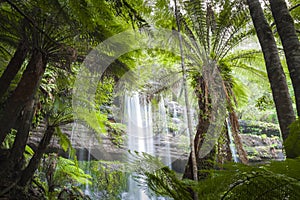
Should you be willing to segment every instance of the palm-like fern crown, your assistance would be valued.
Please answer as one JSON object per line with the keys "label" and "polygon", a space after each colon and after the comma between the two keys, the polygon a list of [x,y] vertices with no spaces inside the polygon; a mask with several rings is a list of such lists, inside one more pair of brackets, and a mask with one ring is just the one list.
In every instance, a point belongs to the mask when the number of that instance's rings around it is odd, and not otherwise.
{"label": "palm-like fern crown", "polygon": [[200,0],[191,0],[185,4],[188,16],[191,16],[187,19],[185,19],[188,23],[192,25],[192,31],[194,34],[196,39],[204,48],[207,55],[212,59],[216,61],[220,61],[222,59],[241,42],[250,36],[253,30],[249,30],[247,26],[250,21],[250,16],[249,18],[248,12],[245,6],[241,1],[233,0],[206,1]]}
{"label": "palm-like fern crown", "polygon": [[[240,77],[234,77],[232,70],[241,72],[241,76],[245,75],[245,71],[247,71],[247,76],[266,77],[266,73],[258,67],[257,62],[263,62],[260,52],[256,50],[242,50],[238,48],[243,42],[253,36],[255,32],[251,24],[251,19],[246,5],[243,1],[237,0],[219,0],[215,1],[191,0],[184,3],[186,14],[179,14],[181,25],[183,30],[188,36],[194,40],[193,45],[190,45],[195,53],[194,57],[200,57],[197,55],[202,55],[202,58],[195,58],[199,60],[203,60],[203,54],[205,59],[215,61],[217,64],[222,76],[229,94],[232,97],[241,95],[246,99],[245,92],[240,92],[243,90],[236,90],[238,87],[243,88],[241,83],[243,83],[237,79]],[[230,88],[236,91],[241,94],[233,94]]]}

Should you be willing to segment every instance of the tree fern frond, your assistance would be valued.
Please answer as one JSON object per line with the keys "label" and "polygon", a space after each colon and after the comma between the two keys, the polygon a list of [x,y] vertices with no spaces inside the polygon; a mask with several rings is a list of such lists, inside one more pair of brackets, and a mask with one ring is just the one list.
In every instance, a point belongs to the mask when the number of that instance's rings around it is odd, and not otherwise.
{"label": "tree fern frond", "polygon": [[236,78],[235,80],[234,78],[233,86],[232,91],[233,89],[234,97],[235,97],[237,106],[240,107],[245,106],[248,102],[249,93],[249,89],[247,87],[241,80]]}
{"label": "tree fern frond", "polygon": [[247,10],[245,9],[236,10],[236,6],[237,6],[235,1],[231,2],[226,1],[226,2],[217,19],[217,24],[216,33],[212,35],[214,43],[213,51],[217,54],[220,60],[222,58],[229,52],[227,51],[232,50],[235,45],[239,43],[252,33],[252,31],[247,31],[246,26],[250,20]]}
{"label": "tree fern frond", "polygon": [[190,15],[193,27],[199,39],[200,43],[204,48],[208,53],[209,46],[208,48],[209,41],[207,41],[207,24],[206,15],[207,17],[206,9],[206,5],[204,1],[200,0],[194,0],[187,3],[186,4],[186,10],[187,10],[189,15]]}

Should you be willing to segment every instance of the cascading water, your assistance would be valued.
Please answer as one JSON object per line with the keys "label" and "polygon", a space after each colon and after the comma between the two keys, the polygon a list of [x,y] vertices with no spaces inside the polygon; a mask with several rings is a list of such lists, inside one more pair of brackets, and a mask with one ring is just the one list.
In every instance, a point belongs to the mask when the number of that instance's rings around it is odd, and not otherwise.
{"label": "cascading water", "polygon": [[[125,107],[124,112],[125,116],[124,120],[125,120],[127,126],[128,140],[127,142],[128,148],[131,152],[145,152],[149,154],[154,154],[154,148],[152,126],[152,119],[151,104],[147,103],[145,98],[141,98],[138,93],[134,92],[131,96],[125,96],[125,104],[124,102]],[[128,182],[129,186],[128,187],[129,191],[125,198],[127,200],[135,200],[139,199],[143,200],[149,199],[147,195],[140,189],[135,181],[130,177]]]}
{"label": "cascading water", "polygon": [[[89,174],[90,174],[90,170],[91,154],[91,141],[92,143],[91,139],[89,139],[88,146],[88,151],[87,164],[87,168],[86,173]],[[90,196],[91,194],[91,189],[90,189],[88,181],[87,181],[85,185],[85,189],[84,191],[85,195],[86,195]]]}
{"label": "cascading water", "polygon": [[232,132],[230,123],[228,119],[226,119],[227,127],[228,131],[228,135],[230,144],[229,145],[232,156],[234,162],[238,162],[237,152],[236,147],[233,140]]}
{"label": "cascading water", "polygon": [[152,125],[152,121],[151,104],[147,104],[144,100],[140,101],[138,93],[134,93],[131,97],[125,95],[125,114],[127,127],[128,137],[128,147],[131,151],[146,152],[150,154],[154,154],[153,138]]}
{"label": "cascading water", "polygon": [[[157,156],[161,157],[162,162],[170,168],[172,167],[171,151],[170,142],[170,137],[168,129],[168,119],[167,112],[164,99],[162,95],[159,98],[158,104],[153,104],[145,95],[134,92],[130,95],[125,95],[124,100],[124,112],[123,123],[125,123],[127,127],[127,148],[132,152],[137,152],[141,153],[144,152],[153,156]],[[165,200],[167,198],[161,197],[153,197],[149,198],[144,191],[140,189],[135,181],[130,177],[128,181],[128,193],[122,195],[122,200],[136,200],[159,199]],[[155,136],[154,134],[154,125],[159,127],[155,130]]]}
{"label": "cascading water", "polygon": [[[80,148],[77,153],[77,158],[79,161],[83,161],[87,163],[87,164],[84,168],[85,173],[87,174],[91,174],[90,168],[91,158],[91,150],[93,142],[93,138],[90,135],[88,130],[84,128],[85,127],[81,125],[75,121],[72,125],[72,129],[71,134],[70,141],[73,147],[77,146],[76,145],[84,147],[85,148]],[[90,197],[94,195],[91,188],[90,187],[89,181],[87,180],[84,186],[84,187],[83,191],[85,195],[90,196]],[[74,159],[74,155],[71,155],[75,152],[71,152],[71,150],[70,149],[69,156],[70,159]],[[79,142],[78,138],[82,139]]]}

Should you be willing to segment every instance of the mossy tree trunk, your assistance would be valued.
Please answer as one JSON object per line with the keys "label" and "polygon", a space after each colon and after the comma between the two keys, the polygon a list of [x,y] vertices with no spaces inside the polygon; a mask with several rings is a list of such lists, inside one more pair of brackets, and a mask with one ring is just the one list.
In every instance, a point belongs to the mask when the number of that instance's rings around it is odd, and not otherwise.
{"label": "mossy tree trunk", "polygon": [[[204,169],[208,169],[212,168],[210,160],[215,156],[215,148],[207,155],[203,157],[203,156],[199,155],[200,151],[200,149],[205,139],[205,134],[208,130],[210,123],[211,109],[209,105],[211,104],[208,92],[208,86],[203,77],[204,76],[199,76],[195,78],[197,82],[197,85],[195,89],[195,92],[198,99],[198,105],[200,113],[198,117],[198,121],[197,130],[194,140],[194,143],[196,159],[198,171],[198,174],[197,174],[199,178],[203,178],[207,175],[206,174],[202,174],[199,170]],[[192,160],[190,154],[185,170],[183,177],[184,178],[193,179]]]}

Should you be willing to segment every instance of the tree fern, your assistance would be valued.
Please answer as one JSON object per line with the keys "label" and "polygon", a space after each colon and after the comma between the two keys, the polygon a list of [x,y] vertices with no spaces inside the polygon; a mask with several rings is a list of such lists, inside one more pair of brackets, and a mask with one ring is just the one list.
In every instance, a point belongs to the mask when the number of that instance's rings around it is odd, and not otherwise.
{"label": "tree fern", "polygon": [[294,159],[288,159],[285,161],[278,162],[274,161],[264,165],[250,166],[234,163],[230,163],[218,166],[218,169],[205,171],[211,175],[207,179],[197,182],[182,180],[178,179],[174,172],[165,167],[163,168],[159,168],[160,165],[154,157],[146,156],[141,156],[144,163],[157,163],[157,170],[149,171],[144,167],[140,166],[137,171],[139,179],[146,180],[140,184],[148,184],[151,189],[157,194],[168,196],[177,199],[193,199],[187,188],[191,188],[196,191],[201,199],[285,199],[285,198],[298,200],[300,193],[300,158]]}

